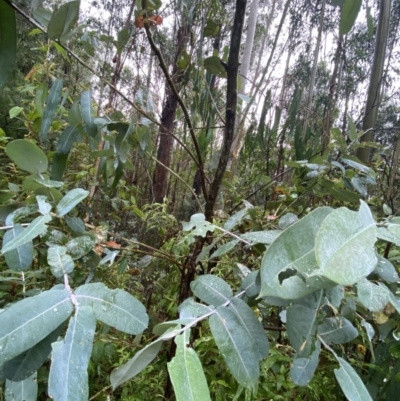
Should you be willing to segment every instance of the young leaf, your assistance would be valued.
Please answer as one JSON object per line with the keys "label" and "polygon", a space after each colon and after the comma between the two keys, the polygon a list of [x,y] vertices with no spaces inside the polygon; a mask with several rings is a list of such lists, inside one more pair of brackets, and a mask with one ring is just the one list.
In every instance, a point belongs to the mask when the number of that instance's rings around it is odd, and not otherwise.
{"label": "young leaf", "polygon": [[233,295],[233,292],[230,286],[222,279],[214,275],[200,275],[195,281],[191,282],[190,286],[193,294],[203,301],[211,305],[217,306],[221,305],[230,300]]}
{"label": "young leaf", "polygon": [[50,397],[58,401],[87,400],[89,395],[88,374],[87,369],[92,350],[93,341],[96,325],[96,319],[93,310],[87,306],[80,306],[76,310],[75,316],[70,320],[67,332],[64,341],[56,342],[52,344],[52,361],[50,370],[48,392]]}
{"label": "young leaf", "polygon": [[12,74],[16,58],[16,47],[17,43],[16,34],[16,23],[15,12],[8,3],[7,1],[1,0],[0,3],[0,90]]}
{"label": "young leaf", "polygon": [[37,373],[35,372],[29,377],[21,381],[14,381],[6,380],[5,395],[5,401],[23,400],[24,401],[36,401],[37,399],[38,390],[37,377]]}
{"label": "young leaf", "polygon": [[136,376],[139,373],[149,365],[157,355],[163,343],[161,340],[156,340],[156,341],[148,345],[142,349],[137,352],[132,359],[112,371],[110,377],[111,385],[115,391],[115,388]]}
{"label": "young leaf", "polygon": [[32,142],[23,139],[19,139],[8,143],[5,150],[10,159],[20,168],[25,171],[36,174],[46,172],[48,167],[48,161],[46,156],[42,150]]}
{"label": "young leaf", "polygon": [[244,216],[248,214],[249,209],[253,208],[253,207],[249,202],[245,201],[245,207],[241,210],[228,218],[224,225],[224,229],[229,231],[231,230],[239,224],[242,220]]}
{"label": "young leaf", "polygon": [[28,350],[8,361],[4,365],[4,370],[5,376],[8,380],[17,381],[25,380],[35,372],[36,372],[49,356],[51,351],[51,344],[57,340],[65,324],[63,323],[34,346]]}
{"label": "young leaf", "polygon": [[67,163],[68,157],[68,153],[66,154],[61,154],[55,153],[53,156],[52,160],[51,175],[51,179],[61,181],[63,177],[64,171]]}
{"label": "young leaf", "polygon": [[326,217],[331,213],[333,209],[323,207],[315,210],[285,229],[273,243],[269,247],[262,260],[261,267],[261,288],[260,297],[271,296],[289,299],[296,299],[313,292],[316,288],[304,282],[300,277],[293,275],[282,280],[281,275],[294,269],[306,274],[310,274],[317,267],[316,264],[314,251],[315,247],[315,238],[319,228]]}
{"label": "young leaf", "polygon": [[43,114],[41,127],[40,134],[40,139],[42,143],[47,143],[47,135],[56,114],[57,109],[60,103],[62,95],[63,82],[62,79],[56,79],[53,84],[50,90],[45,109]]}
{"label": "young leaf", "polygon": [[316,258],[320,269],[314,272],[314,274],[323,276],[339,284],[348,285],[354,284],[370,274],[377,265],[377,259],[374,247],[377,237],[376,225],[369,208],[365,202],[361,201],[359,212],[354,212],[344,208],[335,209],[323,222],[318,232],[316,239]]}
{"label": "young leaf", "polygon": [[345,0],[342,10],[341,14],[339,32],[343,35],[347,34],[353,26],[357,17],[362,4],[362,0]]}
{"label": "young leaf", "polygon": [[[31,266],[33,259],[34,254],[33,243],[30,241],[4,254],[5,260],[9,268],[16,271],[22,271],[26,270]],[[19,224],[15,224],[14,227],[6,232],[3,239],[3,246],[7,245],[11,241],[23,232],[24,228]]]}
{"label": "young leaf", "polygon": [[81,95],[81,108],[82,116],[86,126],[86,130],[89,136],[94,137],[97,135],[97,126],[94,122],[94,117],[92,107],[91,91],[84,91]]}
{"label": "young leaf", "polygon": [[186,330],[183,334],[175,337],[175,342],[177,346],[175,357],[167,365],[168,370],[174,390],[177,401],[211,401],[208,386],[200,360],[194,349],[190,347],[189,342],[190,331]]}
{"label": "young leaf", "polygon": [[366,279],[364,279],[357,283],[357,293],[358,297],[361,302],[366,308],[372,312],[381,312],[385,309],[386,305],[389,301],[389,294],[388,290],[384,287],[373,283]]}
{"label": "young leaf", "polygon": [[148,322],[148,318],[144,306],[134,297],[125,291],[118,289],[111,290],[101,283],[94,283],[81,286],[76,289],[75,295],[80,305],[88,305],[92,307],[97,319],[110,326],[114,327],[119,330],[129,334],[138,334],[142,332],[146,329]]}
{"label": "young leaf", "polygon": [[399,276],[395,268],[391,262],[382,256],[378,254],[378,263],[373,273],[378,275],[381,279],[390,283],[394,283],[399,281]]}
{"label": "young leaf", "polygon": [[13,304],[1,313],[0,338],[0,365],[27,350],[31,348],[57,328],[62,323],[67,319],[72,312],[73,308],[70,298],[70,293],[66,290],[49,290],[35,296],[27,298]]}
{"label": "young leaf", "polygon": [[238,298],[232,298],[231,302],[228,307],[236,316],[238,320],[242,325],[242,327],[246,330],[251,341],[253,342],[255,350],[256,350],[259,356],[259,361],[267,357],[269,350],[269,345],[267,337],[263,328],[260,322],[256,317],[253,311],[245,302]]}
{"label": "young leaf", "polygon": [[54,12],[48,25],[47,33],[49,38],[53,40],[63,39],[74,27],[78,19],[79,15],[79,11],[80,1],[72,1],[62,5],[58,10]]}
{"label": "young leaf", "polygon": [[75,261],[76,260],[79,259],[85,255],[92,250],[96,243],[96,239],[88,235],[81,235],[83,236],[76,237],[69,241],[66,245],[67,251]]}
{"label": "young leaf", "polygon": [[47,257],[48,264],[50,265],[53,275],[58,278],[62,277],[64,274],[68,274],[73,271],[75,266],[71,256],[66,253],[68,249],[64,246],[60,246],[57,245],[49,247]]}
{"label": "young leaf", "polygon": [[89,192],[83,189],[79,188],[75,188],[67,193],[60,201],[57,205],[56,208],[58,217],[61,217],[65,215],[70,211],[78,204],[89,195]]}
{"label": "young leaf", "polygon": [[349,363],[340,357],[336,357],[341,366],[340,369],[335,369],[334,372],[335,375],[343,392],[349,401],[372,401],[372,398],[369,393],[364,384],[359,376]]}
{"label": "young leaf", "polygon": [[19,233],[16,237],[5,244],[3,242],[2,253],[4,254],[25,244],[31,241],[38,236],[44,233],[47,229],[46,223],[48,223],[52,219],[49,214],[44,216],[41,216],[34,219],[24,230]]}
{"label": "young leaf", "polygon": [[300,386],[306,386],[312,378],[316,369],[318,365],[319,360],[319,356],[321,348],[319,340],[317,341],[317,345],[315,349],[309,358],[294,358],[292,366],[290,370],[291,377],[294,383]]}
{"label": "young leaf", "polygon": [[240,385],[247,387],[254,387],[259,377],[259,355],[254,346],[253,342],[249,336],[248,332],[243,327],[233,312],[225,307],[219,306],[214,314],[210,317],[209,322],[213,337],[231,372]]}

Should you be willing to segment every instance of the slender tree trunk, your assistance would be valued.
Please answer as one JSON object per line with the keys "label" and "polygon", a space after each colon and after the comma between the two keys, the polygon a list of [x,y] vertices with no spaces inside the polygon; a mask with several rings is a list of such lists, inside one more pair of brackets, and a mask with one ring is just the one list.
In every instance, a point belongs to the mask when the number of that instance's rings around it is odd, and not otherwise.
{"label": "slender tree trunk", "polygon": [[305,138],[307,130],[309,126],[309,121],[312,107],[313,95],[314,88],[318,63],[320,45],[321,45],[322,32],[323,28],[323,23],[325,11],[325,0],[322,0],[322,4],[319,22],[318,35],[316,44],[314,52],[313,63],[313,68],[312,68],[306,106],[306,113],[303,128],[303,139]]}
{"label": "slender tree trunk", "polygon": [[336,88],[339,87],[336,85],[340,64],[342,47],[343,35],[339,35],[339,37],[335,54],[334,68],[330,82],[329,89],[327,109],[324,121],[323,128],[323,133],[321,142],[322,144],[322,151],[329,145],[330,141],[330,131],[332,123],[332,111],[335,105],[335,100],[334,102]]}
{"label": "slender tree trunk", "polygon": [[[381,95],[383,72],[384,71],[385,57],[389,27],[390,18],[391,0],[381,0],[380,5],[379,18],[375,44],[374,56],[370,79],[367,99],[363,122],[362,128],[365,133],[361,138],[361,141],[371,142],[374,141],[374,132],[373,132],[376,122]],[[370,148],[367,147],[357,149],[357,156],[363,163],[368,163],[370,154]]]}
{"label": "slender tree trunk", "polygon": [[[169,167],[173,146],[173,139],[169,132],[173,132],[174,128],[174,123],[178,101],[169,84],[166,88],[165,100],[161,116],[161,126],[159,130],[159,144],[158,148],[157,159],[166,166]],[[172,71],[172,78],[177,89],[179,90],[183,79],[184,74],[183,70],[178,69],[177,64],[177,59],[186,47],[189,35],[189,26],[185,24],[178,28],[177,39],[177,46]],[[159,164],[156,164],[153,179],[153,189],[154,201],[158,203],[162,203],[163,199],[166,195],[168,179],[168,170]]]}
{"label": "slender tree trunk", "polygon": [[[386,200],[392,209],[393,213],[396,214],[396,210],[394,208],[394,198],[396,194],[395,191],[395,181],[398,171],[399,164],[400,160],[400,131],[399,129],[394,153],[393,154],[393,158],[392,165],[390,170],[388,188],[386,196]],[[400,124],[400,119],[399,122]]]}

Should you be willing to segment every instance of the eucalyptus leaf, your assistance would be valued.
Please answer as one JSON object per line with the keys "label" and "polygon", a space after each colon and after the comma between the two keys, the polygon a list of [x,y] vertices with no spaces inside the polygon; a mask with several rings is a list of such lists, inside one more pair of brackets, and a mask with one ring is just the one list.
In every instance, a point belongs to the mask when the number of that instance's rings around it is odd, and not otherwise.
{"label": "eucalyptus leaf", "polygon": [[1,313],[0,338],[0,365],[27,350],[31,348],[47,336],[69,317],[72,312],[73,308],[70,298],[70,293],[66,290],[49,290],[35,296],[24,299],[13,304]]}
{"label": "eucalyptus leaf", "polygon": [[[30,241],[10,251],[4,253],[4,257],[8,267],[13,270],[18,271],[23,271],[28,269],[31,265],[33,260],[34,254],[34,250],[32,241]],[[20,224],[15,224],[13,228],[5,232],[3,239],[3,246],[7,245],[10,241],[14,240],[17,236],[23,233],[24,229]]]}
{"label": "eucalyptus leaf", "polygon": [[5,152],[16,165],[23,170],[32,173],[43,173],[47,171],[48,165],[48,161],[46,156],[42,150],[33,143],[27,140],[23,139],[18,139],[8,143],[6,147]]}
{"label": "eucalyptus leaf", "polygon": [[13,71],[16,59],[17,39],[16,18],[14,9],[5,1],[0,1],[0,90],[10,77]]}
{"label": "eucalyptus leaf", "polygon": [[345,35],[350,31],[354,24],[357,17],[362,4],[362,0],[345,0],[341,13],[339,30],[340,34]]}
{"label": "eucalyptus leaf", "polygon": [[60,6],[53,14],[48,25],[47,34],[50,39],[55,40],[59,39],[63,40],[66,35],[73,29],[78,19],[79,15],[79,11],[80,1],[71,1]]}
{"label": "eucalyptus leaf", "polygon": [[349,342],[356,338],[359,334],[356,328],[352,325],[350,321],[345,318],[340,319],[335,317],[325,318],[322,323],[318,327],[318,333],[324,340],[328,344],[341,344]]}
{"label": "eucalyptus leaf", "polygon": [[92,104],[92,98],[91,100],[92,95],[91,91],[84,91],[81,95],[81,106],[82,116],[85,123],[87,134],[88,132],[89,136],[94,137],[97,135],[97,126],[95,123],[95,118],[93,113]]}
{"label": "eucalyptus leaf", "polygon": [[67,254],[67,247],[63,246],[54,245],[49,247],[47,256],[47,260],[52,272],[55,277],[59,278],[63,276],[72,272],[75,266],[71,256]]}
{"label": "eucalyptus leaf", "polygon": [[30,376],[21,381],[14,381],[6,380],[5,393],[5,401],[15,401],[19,400],[28,401],[36,401],[37,399],[38,392],[37,373],[35,372]]}
{"label": "eucalyptus leaf", "polygon": [[43,113],[41,126],[40,133],[40,139],[43,144],[47,143],[47,138],[49,130],[52,124],[56,114],[57,109],[60,104],[62,95],[63,83],[62,79],[56,79],[53,83],[49,93],[46,105]]}
{"label": "eucalyptus leaf", "polygon": [[183,334],[175,337],[175,342],[177,346],[176,352],[174,358],[167,364],[168,370],[174,390],[177,401],[211,401],[208,386],[200,360],[194,349],[190,347],[189,343],[190,331],[186,330]]}
{"label": "eucalyptus leaf", "polygon": [[214,275],[202,275],[198,277],[195,281],[191,282],[190,286],[193,294],[203,301],[211,305],[218,306],[223,304],[230,300],[233,295],[233,292],[230,286],[222,279]]}
{"label": "eucalyptus leaf", "polygon": [[78,204],[83,200],[89,195],[89,192],[85,190],[80,188],[76,188],[68,192],[59,202],[56,207],[58,217],[61,217],[65,215],[70,211]]}
{"label": "eucalyptus leaf", "polygon": [[303,357],[294,359],[290,371],[291,377],[294,383],[301,386],[305,386],[309,383],[313,376],[318,365],[319,360],[319,356],[321,349],[320,343],[321,342],[317,341],[317,345],[309,358],[305,358]]}
{"label": "eucalyptus leaf", "polygon": [[64,340],[52,343],[52,360],[49,377],[48,392],[50,397],[58,401],[83,400],[87,400],[89,395],[88,370],[88,366],[92,350],[93,341],[96,327],[96,319],[93,310],[88,306],[80,306],[76,310],[75,314],[70,321]]}

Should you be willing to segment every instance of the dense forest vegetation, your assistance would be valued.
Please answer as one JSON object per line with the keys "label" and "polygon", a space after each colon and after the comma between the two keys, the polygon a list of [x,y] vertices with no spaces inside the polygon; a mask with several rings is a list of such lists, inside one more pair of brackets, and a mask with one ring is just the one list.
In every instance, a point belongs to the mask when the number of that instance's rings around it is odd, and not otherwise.
{"label": "dense forest vegetation", "polygon": [[82,0],[0,0],[0,309],[0,400],[10,401],[162,400],[190,401],[312,400],[394,401],[400,394],[400,197],[400,0]]}

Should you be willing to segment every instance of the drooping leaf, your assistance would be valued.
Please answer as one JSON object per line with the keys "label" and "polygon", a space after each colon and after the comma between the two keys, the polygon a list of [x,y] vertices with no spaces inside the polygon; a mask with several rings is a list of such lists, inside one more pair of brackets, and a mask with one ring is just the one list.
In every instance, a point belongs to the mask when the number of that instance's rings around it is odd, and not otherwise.
{"label": "drooping leaf", "polygon": [[337,359],[340,364],[340,369],[335,369],[334,372],[340,386],[343,392],[349,401],[373,401],[369,393],[364,384],[359,376],[349,363],[343,359],[339,357]]}
{"label": "drooping leaf", "polygon": [[73,310],[73,306],[70,300],[70,293],[66,290],[49,290],[35,296],[27,298],[17,302],[2,312],[1,316],[0,335],[0,365],[27,350],[31,348],[47,336],[69,317]]}
{"label": "drooping leaf", "polygon": [[81,233],[85,231],[85,224],[82,219],[78,217],[74,217],[66,216],[66,222],[69,228],[74,231],[78,233]]}
{"label": "drooping leaf", "polygon": [[70,211],[78,204],[89,195],[89,192],[83,189],[79,188],[75,188],[67,193],[60,201],[57,205],[56,208],[58,217],[61,217],[65,215]]}
{"label": "drooping leaf", "polygon": [[222,279],[214,275],[202,275],[198,277],[195,281],[191,282],[190,286],[193,294],[203,301],[211,305],[217,306],[221,305],[230,300],[233,295],[233,292],[230,286]]}
{"label": "drooping leaf", "polygon": [[129,334],[138,334],[142,332],[146,329],[148,322],[148,318],[144,306],[134,297],[125,291],[118,289],[111,290],[101,283],[94,283],[81,286],[76,289],[75,295],[80,305],[88,305],[92,307],[97,319],[110,326],[114,327],[119,330]]}
{"label": "drooping leaf", "polygon": [[331,344],[341,344],[349,342],[356,338],[359,334],[357,330],[350,321],[345,318],[340,318],[332,317],[330,318],[325,318],[322,323],[318,327],[318,331],[319,335],[323,338],[326,343]]}
{"label": "drooping leaf", "polygon": [[71,150],[72,146],[76,139],[79,133],[78,129],[77,128],[72,126],[68,126],[63,132],[60,137],[57,143],[56,150],[57,154],[66,154]]}
{"label": "drooping leaf", "polygon": [[258,296],[259,293],[261,288],[260,273],[259,271],[254,271],[250,273],[243,279],[241,286],[241,290],[242,289],[246,291],[246,295],[250,298]]}
{"label": "drooping leaf", "polygon": [[55,277],[60,278],[65,274],[69,274],[73,271],[75,266],[71,256],[67,254],[67,247],[55,245],[48,248],[47,260],[52,272]]}
{"label": "drooping leaf", "polygon": [[362,0],[345,0],[341,13],[339,32],[343,35],[347,34],[353,26],[357,17],[362,4]]}
{"label": "drooping leaf", "polygon": [[8,361],[4,365],[4,374],[7,379],[13,381],[18,381],[25,380],[35,372],[36,372],[49,356],[51,351],[51,344],[57,340],[65,324],[62,324],[58,327],[42,340],[28,350]]}
{"label": "drooping leaf", "polygon": [[377,263],[377,259],[374,247],[377,237],[376,225],[369,208],[365,202],[361,201],[359,212],[354,212],[344,208],[335,209],[323,222],[316,237],[316,257],[319,267],[314,273],[325,277],[339,284],[348,285],[354,284],[370,274],[374,269]]}
{"label": "drooping leaf", "polygon": [[16,34],[16,23],[15,12],[5,0],[1,0],[0,3],[0,90],[8,80],[13,71],[16,58],[16,47],[17,43]]}
{"label": "drooping leaf", "polygon": [[174,390],[177,401],[211,401],[208,386],[200,360],[194,349],[190,347],[189,342],[190,331],[186,330],[183,334],[175,337],[175,342],[177,346],[175,357],[167,364],[168,370]]}
{"label": "drooping leaf", "polygon": [[81,110],[83,119],[85,123],[87,134],[92,137],[96,137],[97,133],[97,126],[94,121],[94,116],[92,106],[92,97],[91,99],[92,94],[91,91],[84,91],[81,95]]}
{"label": "drooping leaf", "polygon": [[184,222],[182,223],[183,231],[189,231],[193,229],[194,227],[194,230],[190,233],[194,236],[200,236],[205,237],[208,231],[214,232],[213,231],[215,230],[215,226],[207,221],[206,222],[205,217],[203,214],[199,213],[191,216],[190,220],[188,223]]}
{"label": "drooping leaf", "polygon": [[35,8],[32,13],[33,16],[42,26],[47,27],[50,21],[52,16],[52,12],[43,8],[39,7],[37,8]]}
{"label": "drooping leaf", "polygon": [[319,340],[315,348],[315,349],[309,358],[295,358],[291,367],[290,371],[291,377],[294,383],[301,386],[306,386],[312,378],[318,365],[319,360],[319,356],[321,348]]}
{"label": "drooping leaf", "polygon": [[5,395],[5,401],[15,401],[19,400],[28,401],[36,401],[38,393],[37,374],[36,372],[29,377],[21,381],[14,381],[6,380]]}
{"label": "drooping leaf", "polygon": [[3,242],[2,254],[18,248],[27,243],[31,241],[38,236],[44,233],[47,229],[46,223],[52,220],[51,215],[41,216],[36,218],[22,231],[14,238],[5,244]]}
{"label": "drooping leaf", "polygon": [[252,341],[247,332],[232,311],[223,306],[219,306],[216,311],[209,319],[210,328],[215,341],[229,368],[232,374],[239,383],[245,387],[254,387],[259,377],[259,354],[255,349]]}
{"label": "drooping leaf", "polygon": [[316,269],[315,252],[315,240],[318,230],[322,223],[333,210],[327,207],[323,207],[315,210],[300,220],[286,228],[269,247],[263,258],[261,265],[261,288],[260,297],[271,296],[289,299],[296,299],[314,291],[316,288],[304,282],[301,278],[296,275],[292,275],[282,280],[282,274],[293,271],[299,271],[305,275],[309,275]]}
{"label": "drooping leaf", "polygon": [[[29,241],[15,249],[5,253],[4,256],[8,267],[13,270],[19,271],[23,271],[28,269],[31,265],[33,260],[34,252],[33,243]],[[3,238],[3,246],[7,245],[11,241],[23,232],[24,228],[19,224],[15,224],[14,227],[6,232]]]}
{"label": "drooping leaf", "polygon": [[264,244],[268,245],[272,243],[282,232],[283,231],[277,230],[270,230],[268,231],[256,231],[250,232],[240,235],[241,238],[249,242],[253,245],[260,243],[260,244]]}
{"label": "drooping leaf", "polygon": [[63,40],[66,35],[73,29],[78,19],[79,15],[79,11],[80,1],[72,1],[62,5],[59,9],[54,12],[48,25],[47,33],[49,38],[53,40]]}
{"label": "drooping leaf", "polygon": [[128,30],[124,28],[118,34],[118,40],[117,38],[118,45],[118,49],[120,52],[127,43],[128,43],[130,36],[129,32]]}
{"label": "drooping leaf", "polygon": [[6,153],[15,164],[20,168],[25,171],[36,174],[46,172],[48,167],[48,161],[46,156],[42,150],[33,143],[23,139],[19,139],[8,143],[5,149]]}
{"label": "drooping leaf", "polygon": [[88,306],[79,306],[69,324],[64,341],[61,341],[53,343],[52,361],[50,369],[48,391],[50,397],[58,401],[87,400],[89,395],[88,368],[89,360],[92,352],[92,348],[96,325],[96,319],[93,310]]}
{"label": "drooping leaf", "polygon": [[137,352],[132,359],[112,371],[110,377],[110,381],[113,388],[114,389],[120,385],[133,378],[150,364],[154,359],[157,355],[163,343],[161,340],[157,340]]}
{"label": "drooping leaf", "polygon": [[382,256],[378,254],[378,263],[374,271],[374,273],[384,280],[390,283],[394,283],[399,281],[399,276],[395,268],[391,262]]}
{"label": "drooping leaf", "polygon": [[388,290],[384,287],[376,284],[366,279],[364,279],[357,283],[357,293],[358,297],[361,302],[366,308],[372,312],[382,312],[389,301],[389,295]]}
{"label": "drooping leaf", "polygon": [[288,336],[291,344],[295,350],[299,358],[303,357],[310,358],[315,342],[317,327],[317,321],[319,305],[314,308],[311,308],[304,305],[295,304],[287,309],[286,318],[286,324]]}
{"label": "drooping leaf", "polygon": [[249,209],[251,209],[254,207],[249,202],[245,201],[244,202],[245,207],[243,209],[229,217],[225,223],[223,228],[229,231],[236,227],[248,213]]}
{"label": "drooping leaf", "polygon": [[231,250],[238,244],[239,240],[232,240],[222,245],[214,252],[210,255],[210,259],[211,259],[222,256],[227,253]]}
{"label": "drooping leaf", "polygon": [[213,37],[217,35],[220,29],[219,25],[212,20],[208,19],[210,20],[207,20],[206,25],[204,28],[204,37]]}
{"label": "drooping leaf", "polygon": [[46,143],[49,130],[53,122],[57,109],[60,104],[62,95],[63,82],[62,79],[56,79],[53,84],[50,90],[45,108],[43,114],[40,133],[40,139],[42,143]]}
{"label": "drooping leaf", "polygon": [[68,153],[64,154],[60,154],[56,153],[53,156],[52,160],[51,175],[51,179],[54,180],[61,181],[64,173],[68,158]]}
{"label": "drooping leaf", "polygon": [[245,302],[238,298],[233,297],[228,307],[236,316],[239,322],[241,322],[242,326],[247,332],[249,337],[253,343],[255,349],[259,355],[259,361],[267,357],[269,350],[269,345],[267,337],[263,328],[260,322],[255,315],[253,311]]}

